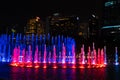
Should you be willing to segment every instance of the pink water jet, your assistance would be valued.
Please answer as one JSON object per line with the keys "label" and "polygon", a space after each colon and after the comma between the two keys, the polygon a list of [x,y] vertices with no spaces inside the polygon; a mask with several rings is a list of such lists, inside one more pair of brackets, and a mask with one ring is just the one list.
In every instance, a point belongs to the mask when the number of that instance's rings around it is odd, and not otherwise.
{"label": "pink water jet", "polygon": [[[72,49],[71,53],[70,50],[68,56],[67,53],[66,55],[67,51],[65,44],[62,44],[62,49],[61,53],[57,55],[57,52],[56,47],[54,44],[52,49],[53,51],[51,52],[50,50],[48,53],[46,46],[47,45],[44,45],[43,54],[42,56],[41,50],[38,49],[38,46],[35,47],[35,51],[33,53],[32,49],[33,50],[31,45],[28,46],[28,49],[25,49],[25,48],[21,50],[20,47],[20,46],[14,48],[13,52],[11,65],[13,66],[28,67],[41,68],[39,67],[43,68],[47,68],[50,66],[46,63],[50,63],[48,64],[52,65],[52,68],[56,68],[60,67],[57,65],[61,65],[62,68],[68,68],[66,67],[73,68],[96,68],[105,67],[106,65],[106,55],[105,50],[106,50],[105,48],[99,49],[101,48],[95,49],[94,43],[92,49],[89,45],[87,53],[85,53],[84,46],[85,45],[82,45],[81,50],[79,55],[79,59],[77,62],[76,57],[75,47],[73,44],[71,49]],[[20,55],[20,49],[21,51],[22,52]],[[72,66],[69,66],[70,65]]]}

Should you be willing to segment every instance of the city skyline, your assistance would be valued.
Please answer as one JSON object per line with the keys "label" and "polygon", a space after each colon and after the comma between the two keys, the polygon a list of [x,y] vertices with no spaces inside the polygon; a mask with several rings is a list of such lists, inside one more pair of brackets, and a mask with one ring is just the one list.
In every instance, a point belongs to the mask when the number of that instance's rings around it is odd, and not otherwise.
{"label": "city skyline", "polygon": [[[88,2],[81,0],[83,1],[78,2],[78,1],[75,2],[71,1],[67,2],[69,1],[56,0],[58,1],[52,0],[54,1],[44,1],[40,2],[36,1],[37,2],[33,1],[31,2],[29,1],[28,3],[16,1],[13,4],[13,2],[2,4],[0,9],[1,11],[0,15],[0,19],[1,23],[0,24],[4,25],[5,24],[22,24],[26,23],[26,20],[31,17],[34,16],[38,16],[42,19],[44,20],[46,17],[56,12],[59,12],[66,15],[77,15],[81,16],[81,19],[85,19],[85,21],[88,17],[90,15],[95,13],[99,15],[100,11],[96,8],[100,7],[98,5],[98,1],[97,0],[87,1]],[[100,1],[99,2],[103,2],[101,1]],[[6,5],[8,6],[5,6]]]}

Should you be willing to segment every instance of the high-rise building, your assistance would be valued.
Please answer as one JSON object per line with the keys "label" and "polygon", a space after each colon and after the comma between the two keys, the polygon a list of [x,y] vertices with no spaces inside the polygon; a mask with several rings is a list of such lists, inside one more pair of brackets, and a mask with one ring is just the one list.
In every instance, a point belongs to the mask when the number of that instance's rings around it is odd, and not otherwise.
{"label": "high-rise building", "polygon": [[106,0],[104,4],[104,26],[118,25],[120,24],[120,0]]}
{"label": "high-rise building", "polygon": [[86,22],[81,22],[78,29],[79,34],[78,32],[79,37],[83,37],[83,39],[88,39],[89,35],[89,24]]}
{"label": "high-rise building", "polygon": [[100,29],[99,16],[95,15],[96,14],[91,14],[89,17],[89,22],[88,20],[89,25],[88,30],[88,40],[87,38],[88,42],[92,43],[93,42],[98,42],[98,41],[100,37]]}
{"label": "high-rise building", "polygon": [[101,34],[102,36],[101,37],[103,41],[104,45],[108,45],[108,46],[111,50],[110,46],[111,47],[119,46],[120,42],[120,0],[105,0],[104,5],[103,21],[103,25],[101,29]]}
{"label": "high-rise building", "polygon": [[53,35],[63,35],[70,36],[74,37],[74,36],[78,35],[78,31],[79,21],[79,17],[77,16],[65,16],[58,13],[57,13],[53,14],[53,15],[48,17],[47,20],[48,27],[47,25],[48,28],[49,26],[49,33]]}
{"label": "high-rise building", "polygon": [[109,40],[110,40],[110,39],[114,41],[115,40],[120,39],[119,37],[120,33],[120,0],[106,0],[104,3],[104,9],[103,22],[104,20],[103,24],[104,22],[102,29],[102,34],[104,37],[104,39]]}
{"label": "high-rise building", "polygon": [[39,35],[44,33],[44,24],[40,18],[39,17],[35,17],[35,18],[30,19],[27,24],[27,25],[24,30],[25,32],[25,34],[38,34]]}
{"label": "high-rise building", "polygon": [[96,36],[97,35],[99,31],[98,31],[100,27],[99,24],[98,20],[99,20],[98,16],[97,16],[93,14],[92,14],[89,19],[89,36]]}
{"label": "high-rise building", "polygon": [[104,16],[103,14],[104,22],[104,28],[106,26],[110,26],[119,25],[120,23],[120,0],[106,0],[104,4]]}

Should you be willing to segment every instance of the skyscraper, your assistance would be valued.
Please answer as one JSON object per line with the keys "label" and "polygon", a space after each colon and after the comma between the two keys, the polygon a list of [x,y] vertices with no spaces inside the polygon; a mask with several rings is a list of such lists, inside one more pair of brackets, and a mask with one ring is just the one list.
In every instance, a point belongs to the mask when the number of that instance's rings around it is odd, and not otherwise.
{"label": "skyscraper", "polygon": [[106,0],[104,4],[104,26],[106,26],[119,25],[120,23],[120,0]]}
{"label": "skyscraper", "polygon": [[109,42],[113,43],[117,43],[117,45],[120,39],[120,0],[106,0],[104,3],[104,9],[103,22],[104,20],[103,24],[104,22],[102,29],[102,35],[105,42],[111,41]]}
{"label": "skyscraper", "polygon": [[104,13],[103,17],[104,23],[102,29],[102,30],[104,33],[102,34],[109,36],[113,35],[113,36],[119,33],[120,33],[120,0],[106,0],[104,4]]}

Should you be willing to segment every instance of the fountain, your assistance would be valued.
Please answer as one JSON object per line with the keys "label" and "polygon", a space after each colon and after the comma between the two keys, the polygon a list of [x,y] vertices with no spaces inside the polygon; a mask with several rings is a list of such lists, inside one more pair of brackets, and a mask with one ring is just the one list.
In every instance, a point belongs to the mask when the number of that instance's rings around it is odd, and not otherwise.
{"label": "fountain", "polygon": [[8,35],[4,34],[0,36],[0,62],[10,62],[10,58],[11,58],[10,54],[11,50],[10,42],[11,40],[10,39],[10,35]]}
{"label": "fountain", "polygon": [[[41,66],[42,64],[43,68],[49,67],[47,65],[48,63],[52,65],[53,65],[54,68],[57,68],[55,67],[57,63],[64,65],[69,64],[67,63],[72,64],[74,64],[76,60],[75,55],[75,43],[74,39],[73,39],[69,37],[64,37],[59,35],[59,36],[52,37],[48,34],[47,36],[43,35],[38,36],[37,34],[36,37],[33,33],[31,36],[29,35],[22,37],[24,38],[20,37],[22,35],[18,35],[16,36],[15,47],[13,49],[11,64],[13,66],[21,66],[22,64],[22,67],[36,67],[35,65],[37,64],[37,68],[40,64]],[[20,41],[22,40],[23,42]]]}
{"label": "fountain", "polygon": [[113,64],[118,65],[119,65],[118,53],[117,47],[115,47],[115,63]]}
{"label": "fountain", "polygon": [[[105,47],[101,49],[99,48],[97,49],[96,50],[94,42],[92,47],[92,49],[90,45],[86,54],[84,48],[84,43],[81,48],[81,52],[79,54],[79,58],[77,61],[76,54],[76,48],[75,41],[73,38],[69,37],[65,37],[62,35],[54,36],[50,36],[50,34],[46,35],[36,35],[32,34],[30,35],[14,34],[14,33],[11,35],[6,35],[8,34],[2,35],[0,37],[0,61],[3,62],[9,62],[11,66],[28,67],[32,67],[37,68],[41,67],[42,68],[46,68],[50,67],[55,68],[61,67],[62,68],[93,68],[104,67],[107,65],[106,54],[106,46],[103,46]],[[116,54],[116,63],[118,60],[117,51]]]}
{"label": "fountain", "polygon": [[98,54],[95,48],[94,43],[93,44],[92,48],[93,46],[92,50],[92,52],[90,47],[89,45],[87,54],[85,54],[84,47],[84,45],[82,45],[81,50],[81,52],[79,56],[81,56],[79,58],[79,62],[80,66],[78,67],[83,68],[87,68],[85,67],[90,68],[92,68],[105,67],[107,63],[106,62],[106,53],[104,53],[104,50],[99,48],[98,49]]}

